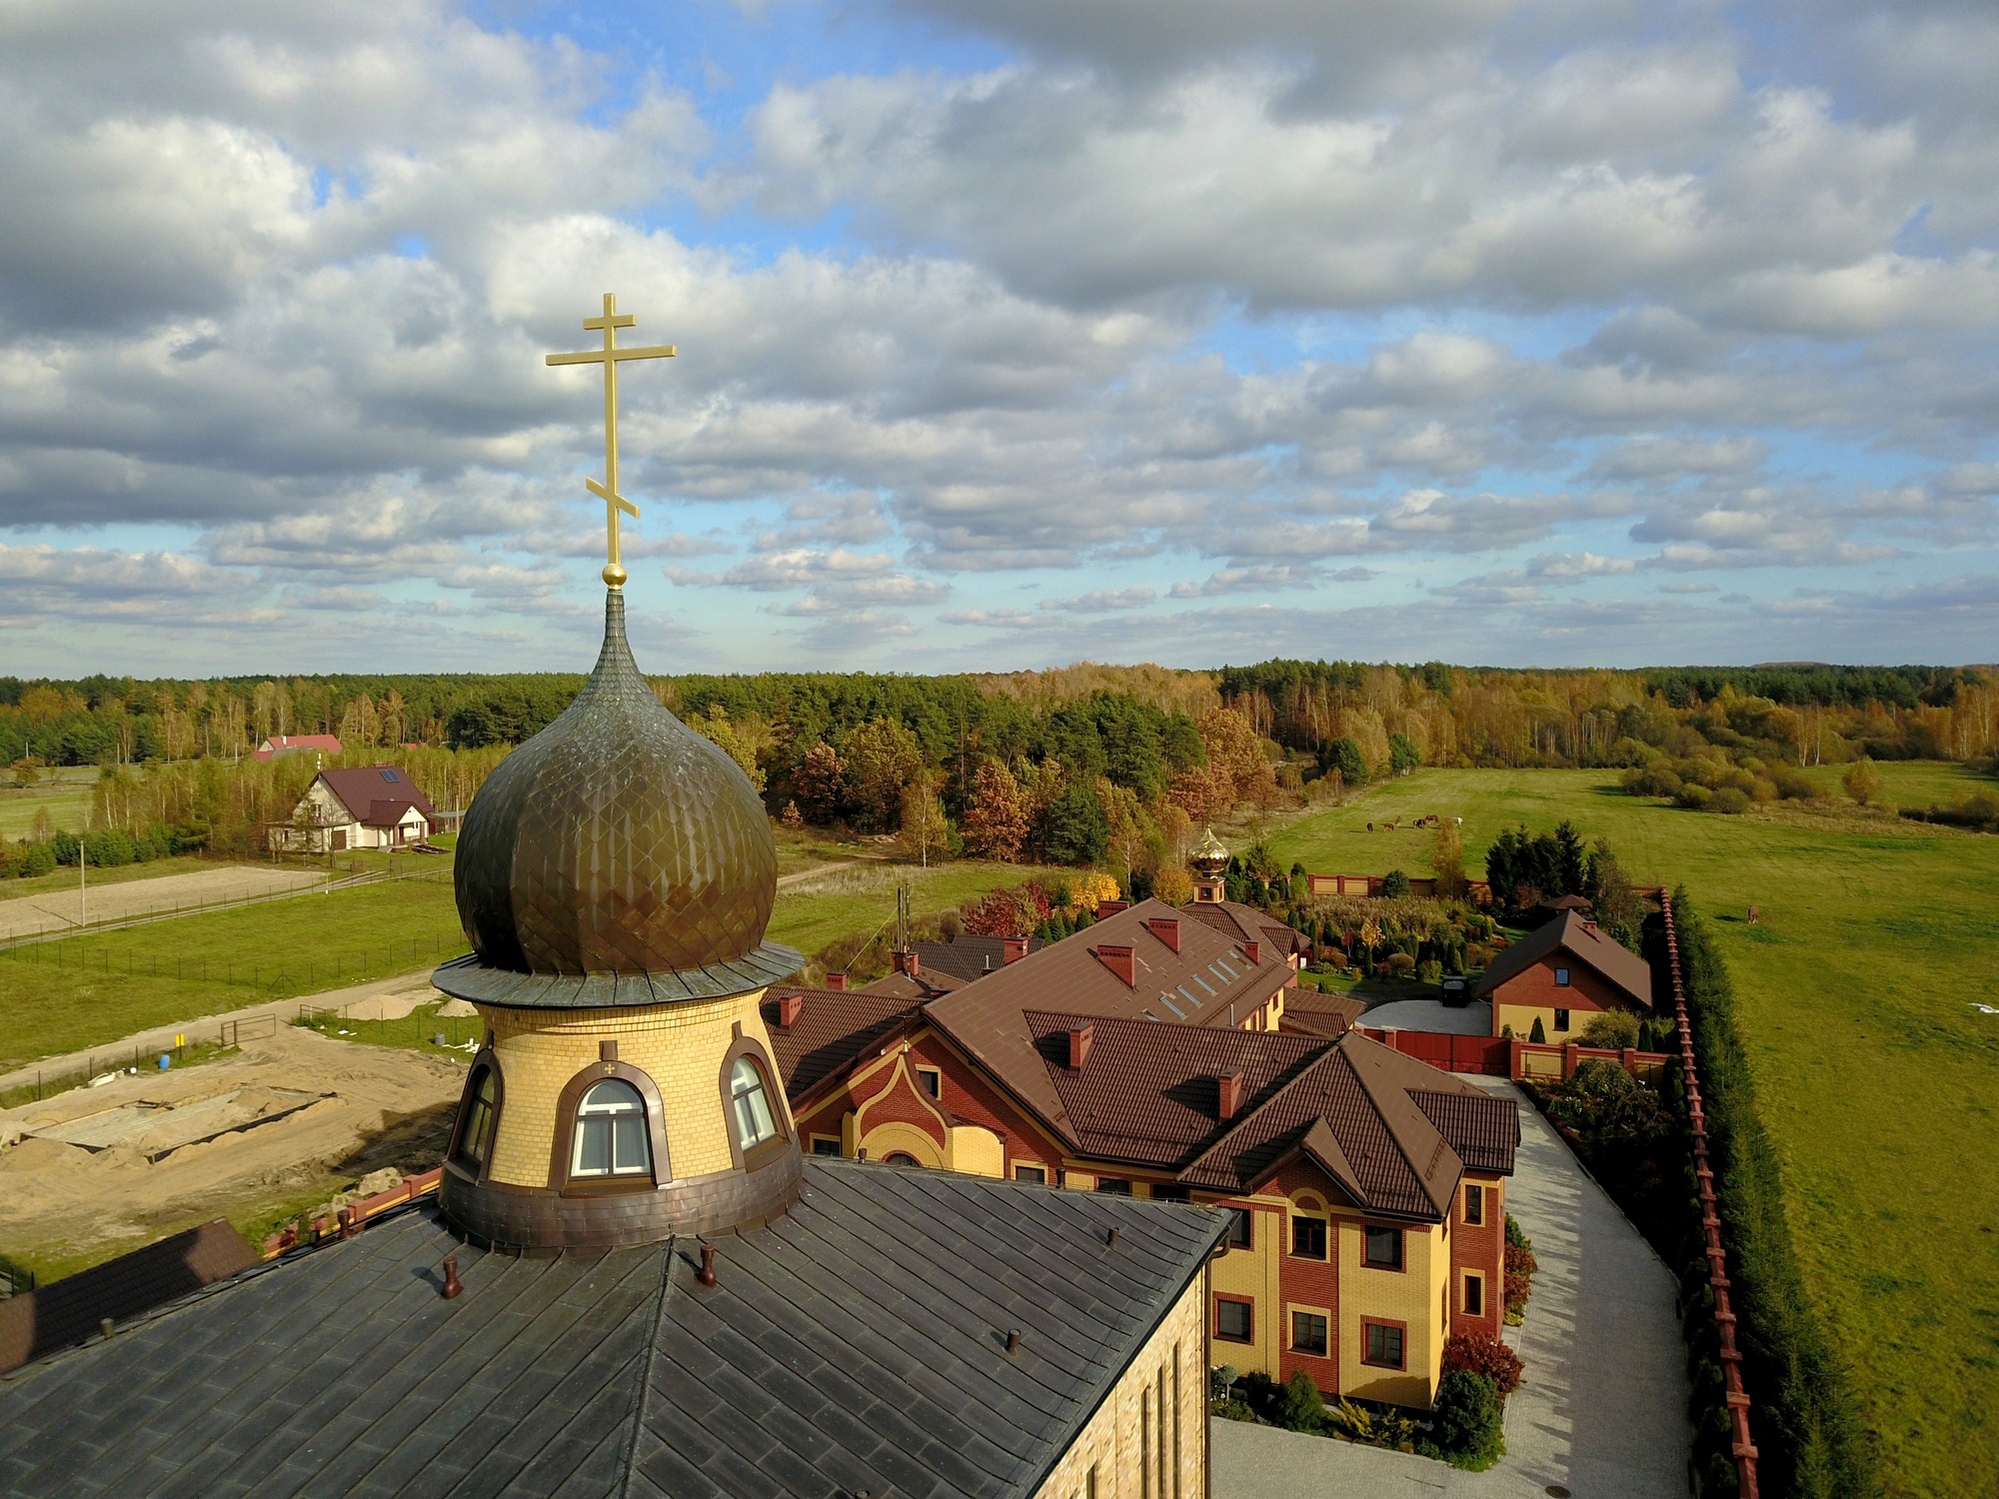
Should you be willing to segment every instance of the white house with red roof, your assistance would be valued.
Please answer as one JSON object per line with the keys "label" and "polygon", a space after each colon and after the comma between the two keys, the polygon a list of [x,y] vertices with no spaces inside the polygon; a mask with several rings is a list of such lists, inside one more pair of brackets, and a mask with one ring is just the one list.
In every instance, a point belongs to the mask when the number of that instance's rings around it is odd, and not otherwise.
{"label": "white house with red roof", "polygon": [[323,770],[318,774],[287,825],[272,829],[273,846],[289,851],[317,853],[369,848],[394,850],[425,842],[439,823],[439,814],[404,770],[380,763],[369,767]]}

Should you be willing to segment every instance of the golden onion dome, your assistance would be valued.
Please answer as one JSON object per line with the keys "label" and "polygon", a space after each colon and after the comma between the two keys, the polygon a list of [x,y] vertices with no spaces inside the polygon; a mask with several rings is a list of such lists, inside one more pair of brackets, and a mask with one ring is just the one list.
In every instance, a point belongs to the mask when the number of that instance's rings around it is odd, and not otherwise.
{"label": "golden onion dome", "polygon": [[1189,863],[1196,872],[1206,877],[1217,877],[1225,872],[1231,855],[1209,827],[1201,841],[1195,847],[1189,857]]}
{"label": "golden onion dome", "polygon": [[722,749],[690,729],[660,703],[635,665],[625,636],[623,594],[613,587],[608,596],[604,645],[589,680],[565,713],[503,760],[473,799],[459,839],[454,876],[458,913],[474,952],[437,970],[437,987],[459,997],[503,1005],[569,1008],[635,1004],[740,992],[785,978],[803,965],[796,950],[762,941],[775,899],[776,851],[764,805],[745,774]]}

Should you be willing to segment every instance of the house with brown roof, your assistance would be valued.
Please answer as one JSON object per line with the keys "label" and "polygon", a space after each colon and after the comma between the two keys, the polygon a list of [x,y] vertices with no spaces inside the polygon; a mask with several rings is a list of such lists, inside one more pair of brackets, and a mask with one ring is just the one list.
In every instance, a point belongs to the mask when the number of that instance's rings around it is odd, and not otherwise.
{"label": "house with brown roof", "polygon": [[438,813],[406,772],[394,766],[377,765],[368,767],[321,770],[295,810],[289,823],[271,830],[272,846],[288,851],[321,853],[370,848],[394,850],[425,842],[438,824]]}
{"label": "house with brown roof", "polygon": [[1582,1029],[1589,1015],[1615,1009],[1647,1014],[1653,1009],[1653,977],[1649,963],[1600,930],[1583,912],[1571,908],[1495,956],[1475,989],[1476,996],[1492,1001],[1493,1036],[1530,1037],[1537,1019],[1548,1042],[1561,1042]]}
{"label": "house with brown roof", "polygon": [[1389,1049],[1321,1016],[1327,1034],[1293,1033],[1286,1023],[1300,997],[1288,962],[1257,939],[1242,941],[1158,902],[1145,902],[939,998],[804,989],[765,997],[764,1017],[801,1137],[811,1152],[1000,1176],[1108,1195],[1226,1206],[1237,1214],[1226,1254],[1213,1264],[1208,1318],[1212,1360],[1283,1379],[1304,1368],[1325,1391],[1425,1408],[1434,1396],[1444,1342],[1454,1329],[1498,1330],[1502,1314],[1505,1190],[1519,1136],[1516,1104]]}

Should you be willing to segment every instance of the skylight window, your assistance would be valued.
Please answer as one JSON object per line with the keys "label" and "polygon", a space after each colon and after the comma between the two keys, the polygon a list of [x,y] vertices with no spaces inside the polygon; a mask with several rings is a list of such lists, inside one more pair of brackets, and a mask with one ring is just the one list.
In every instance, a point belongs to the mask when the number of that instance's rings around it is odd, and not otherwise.
{"label": "skylight window", "polygon": [[1184,984],[1177,987],[1177,992],[1185,998],[1194,1008],[1199,1009],[1203,1003],[1191,993]]}
{"label": "skylight window", "polygon": [[1187,1014],[1172,1003],[1171,999],[1162,993],[1159,1002],[1174,1014],[1176,1018],[1185,1019]]}
{"label": "skylight window", "polygon": [[397,774],[393,769],[383,769],[381,773],[383,781],[390,783],[396,783],[400,780]]}

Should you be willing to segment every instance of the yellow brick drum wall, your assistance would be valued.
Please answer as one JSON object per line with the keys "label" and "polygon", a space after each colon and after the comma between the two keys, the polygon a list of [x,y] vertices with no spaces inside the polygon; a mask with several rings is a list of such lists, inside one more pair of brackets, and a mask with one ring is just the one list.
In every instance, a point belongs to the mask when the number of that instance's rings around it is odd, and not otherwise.
{"label": "yellow brick drum wall", "polygon": [[[493,1181],[517,1186],[548,1187],[558,1099],[563,1088],[579,1072],[600,1060],[600,1042],[616,1041],[619,1061],[649,1075],[660,1093],[673,1180],[731,1169],[733,1161],[721,1091],[721,1065],[738,1032],[757,1041],[770,1056],[769,1039],[759,1008],[762,989],[726,998],[583,1012],[528,1010],[478,1006],[490,1031],[505,1093],[494,1144],[490,1175]],[[773,1108],[785,1111],[786,1129],[792,1128],[781,1085],[772,1077],[768,1091]]]}
{"label": "yellow brick drum wall", "polygon": [[[1034,1499],[1084,1499],[1093,1492],[1097,1499],[1207,1499],[1207,1370],[1202,1348],[1208,1276],[1197,1275],[1038,1491]],[[1088,1486],[1092,1468],[1097,1473],[1094,1492]]]}

